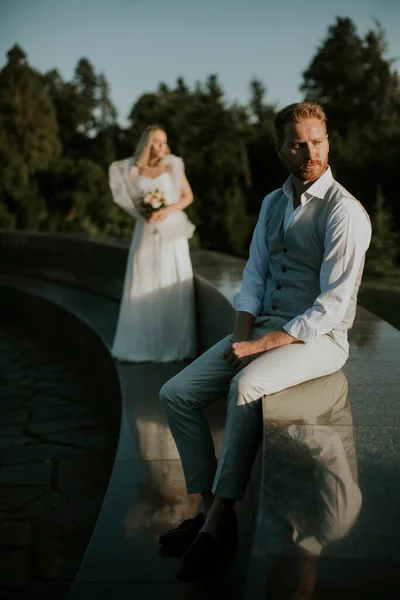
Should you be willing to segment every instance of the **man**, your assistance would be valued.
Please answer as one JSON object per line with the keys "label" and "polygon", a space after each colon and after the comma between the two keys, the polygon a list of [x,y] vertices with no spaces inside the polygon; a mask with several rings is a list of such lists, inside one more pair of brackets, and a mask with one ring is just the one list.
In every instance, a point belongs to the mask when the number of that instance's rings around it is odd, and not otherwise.
{"label": "man", "polygon": [[[264,198],[251,244],[240,293],[235,296],[236,321],[233,335],[223,339],[163,386],[161,393],[171,431],[180,454],[188,493],[200,493],[203,501],[199,515],[160,537],[160,543],[167,546],[181,540],[190,545],[182,560],[178,576],[182,580],[194,580],[205,575],[218,553],[221,536],[233,526],[233,502],[242,498],[259,444],[262,428],[261,399],[272,393],[339,370],[347,360],[349,348],[346,332],[354,322],[357,295],[371,232],[370,221],[361,204],[333,178],[328,162],[329,147],[325,114],[321,106],[312,102],[287,105],[275,118],[277,153],[291,175],[281,188]],[[211,436],[201,409],[228,394],[227,420],[221,453],[217,464]]]}

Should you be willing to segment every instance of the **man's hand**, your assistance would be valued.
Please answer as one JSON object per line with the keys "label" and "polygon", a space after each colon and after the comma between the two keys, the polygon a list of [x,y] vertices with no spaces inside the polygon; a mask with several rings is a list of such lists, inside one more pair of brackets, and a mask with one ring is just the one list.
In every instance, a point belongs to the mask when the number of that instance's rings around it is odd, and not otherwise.
{"label": "man's hand", "polygon": [[255,340],[250,341],[234,342],[231,347],[226,350],[223,355],[227,363],[232,365],[233,368],[239,371],[249,364],[253,360],[265,352],[262,342],[263,338],[260,338]]}
{"label": "man's hand", "polygon": [[283,330],[277,330],[268,333],[257,339],[249,341],[234,342],[231,347],[226,350],[223,355],[227,363],[231,364],[238,372],[245,367],[256,358],[268,351],[286,345],[293,343],[300,343],[298,340]]}

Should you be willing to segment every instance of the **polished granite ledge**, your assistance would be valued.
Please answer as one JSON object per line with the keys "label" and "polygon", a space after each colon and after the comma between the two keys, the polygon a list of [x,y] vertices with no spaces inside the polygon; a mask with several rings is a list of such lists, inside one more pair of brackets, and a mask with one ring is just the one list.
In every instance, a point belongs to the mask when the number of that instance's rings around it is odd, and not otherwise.
{"label": "polished granite ledge", "polygon": [[[158,366],[156,370],[150,365],[120,365],[118,369],[124,402],[122,433],[113,475],[114,480],[105,499],[102,514],[71,595],[71,600],[91,598],[109,600],[131,594],[138,598],[198,598],[202,596],[255,599],[282,597],[284,580],[295,580],[292,563],[282,560],[287,554],[294,531],[287,528],[288,516],[271,499],[273,482],[289,508],[298,497],[292,476],[284,467],[285,454],[291,446],[283,435],[271,448],[271,434],[265,438],[263,466],[272,469],[272,475],[264,476],[259,490],[257,475],[253,475],[245,501],[236,507],[241,518],[241,545],[235,567],[224,585],[224,595],[219,586],[189,585],[177,584],[175,578],[176,560],[159,558],[157,551],[157,537],[160,530],[190,514],[194,507],[185,495],[179,460],[157,399],[157,392],[162,383],[183,366],[179,364]],[[356,485],[362,496],[361,509],[348,529],[341,527],[342,538],[326,535],[317,569],[317,582],[312,598],[327,600],[331,598],[396,598],[400,596],[399,575],[400,543],[400,453],[399,369],[400,332],[359,306],[355,325],[350,334],[351,354],[342,374],[347,378],[346,401],[351,413],[351,420],[335,422],[335,427],[344,451],[352,450],[347,461],[353,473],[356,467]],[[23,285],[37,286],[78,310],[95,326],[104,340],[111,340],[115,322],[105,314],[109,309],[116,315],[117,304],[102,293],[91,293],[66,285],[28,277]],[[204,298],[213,297],[211,283],[228,301],[220,304],[227,328],[233,315],[229,300],[238,288],[243,262],[216,254],[197,251],[192,254],[194,267],[200,283],[205,279]],[[218,450],[223,429],[224,410],[214,410],[208,415]],[[310,467],[307,445],[297,444],[297,453],[288,454],[295,466],[298,457]],[[297,436],[304,442],[310,423],[297,423]],[[331,509],[323,514],[331,516],[330,528],[334,530],[339,516]],[[318,424],[322,436],[333,427],[328,421]],[[330,488],[324,488],[329,497],[333,507],[335,496]],[[298,514],[304,506],[300,501],[295,507]],[[314,529],[321,528],[321,523],[314,519]],[[319,465],[320,474],[328,471]],[[316,456],[311,453],[311,467]]]}

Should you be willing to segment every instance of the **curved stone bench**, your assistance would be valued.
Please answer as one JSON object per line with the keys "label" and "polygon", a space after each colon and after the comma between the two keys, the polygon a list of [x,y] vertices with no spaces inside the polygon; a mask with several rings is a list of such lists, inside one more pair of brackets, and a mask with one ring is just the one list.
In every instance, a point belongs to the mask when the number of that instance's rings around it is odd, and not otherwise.
{"label": "curved stone bench", "polygon": [[[41,335],[45,330],[50,337],[62,338],[83,360],[93,356],[89,369],[95,378],[97,370],[105,389],[109,375],[102,362],[97,360],[99,350],[91,350],[86,339],[93,340],[104,350],[118,380],[118,390],[109,399],[121,416],[119,442],[113,470],[99,519],[71,593],[70,598],[89,597],[99,588],[110,590],[110,597],[117,597],[127,581],[130,592],[141,593],[145,581],[146,594],[158,596],[176,585],[173,565],[158,555],[157,538],[159,531],[191,514],[193,509],[186,495],[178,456],[158,400],[158,392],[163,383],[182,368],[185,364],[147,365],[114,364],[109,352],[115,328],[127,254],[126,245],[116,243],[102,244],[95,241],[48,235],[4,232],[0,237],[0,250],[2,257],[0,284],[4,301],[13,304],[17,315],[26,314],[31,307],[29,323]],[[234,314],[231,304],[203,276],[195,274],[198,345],[200,353],[231,330]],[[224,405],[208,410],[218,452],[225,419]],[[72,327],[72,315],[76,321]]]}
{"label": "curved stone bench", "polygon": [[[177,363],[166,365],[118,365],[118,376],[122,399],[122,413],[119,445],[113,472],[100,516],[69,600],[94,597],[108,599],[133,595],[137,598],[165,597],[169,594],[177,598],[197,597],[200,587],[176,584],[173,564],[157,555],[157,538],[160,531],[190,514],[193,509],[185,493],[179,459],[157,398],[160,386],[184,365]],[[343,371],[348,377],[348,396],[352,411],[352,424],[341,425],[352,429],[358,464],[358,478],[364,505],[354,527],[346,538],[329,546],[321,563],[320,576],[323,583],[323,598],[337,597],[339,588],[341,598],[355,597],[358,590],[374,589],[379,591],[385,579],[391,590],[398,590],[398,563],[400,555],[399,517],[400,499],[398,484],[400,447],[399,368],[400,332],[360,307],[350,336],[351,356]],[[66,306],[91,327],[102,339],[106,347],[111,344],[124,274],[127,245],[60,236],[5,232],[0,235],[1,269],[1,284]],[[230,581],[225,584],[223,597],[255,599],[266,597],[268,572],[275,567],[270,555],[281,553],[278,537],[276,545],[264,543],[264,536],[276,529],[265,500],[267,491],[262,480],[260,491],[256,473],[250,483],[246,499],[238,506],[241,530],[237,569]],[[197,250],[192,256],[196,277],[199,353],[231,330],[234,314],[229,298],[239,285],[243,261]],[[225,418],[223,405],[214,407],[208,413],[218,452]],[[255,515],[256,525],[254,541],[252,535]],[[248,565],[246,592],[244,585]]]}
{"label": "curved stone bench", "polygon": [[[95,296],[100,304],[104,300],[119,303],[121,296],[129,247],[127,243],[76,236],[30,232],[11,232],[0,230],[0,273],[9,277],[10,282],[17,276],[23,276],[27,285],[30,280],[37,282],[42,281],[43,285],[58,284],[64,290],[63,303],[71,301],[73,306],[72,294],[68,298],[67,289],[80,290]],[[195,274],[195,281],[198,313],[197,317],[198,349],[201,352],[231,330],[234,312],[230,301],[233,289],[237,288],[244,262],[230,257],[223,257],[229,266],[218,269],[214,263],[218,254],[210,252],[195,251],[192,257]],[[111,343],[114,332],[97,325],[95,318],[96,307],[94,303],[88,312],[90,320],[106,342]]]}

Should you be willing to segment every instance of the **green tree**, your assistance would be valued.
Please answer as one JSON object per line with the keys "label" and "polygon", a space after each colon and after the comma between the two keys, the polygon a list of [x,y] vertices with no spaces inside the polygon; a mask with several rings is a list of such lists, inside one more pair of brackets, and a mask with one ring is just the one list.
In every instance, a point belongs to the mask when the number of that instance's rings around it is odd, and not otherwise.
{"label": "green tree", "polygon": [[[249,224],[246,214],[246,182],[245,161],[243,155],[243,120],[247,120],[246,111],[241,110],[239,106],[228,106],[225,101],[223,91],[216,75],[210,75],[204,83],[198,82],[192,92],[182,78],[178,79],[175,87],[170,88],[165,84],[161,84],[157,92],[143,95],[133,107],[130,113],[132,140],[136,140],[146,125],[150,123],[159,123],[166,128],[170,145],[174,153],[184,157],[187,173],[194,192],[195,200],[193,204],[188,210],[189,215],[197,225],[197,233],[203,246],[207,248],[246,255],[247,251]],[[231,222],[235,222],[235,233],[230,226]]]}
{"label": "green tree", "polygon": [[55,111],[52,103],[43,87],[41,76],[28,65],[26,55],[19,46],[15,45],[8,53],[8,62],[0,72],[0,197],[2,207],[2,219],[19,228],[38,228],[43,210],[43,201],[36,187],[33,175],[37,169],[46,167],[54,157],[59,156],[61,148]]}
{"label": "green tree", "polygon": [[117,112],[111,100],[109,86],[104,74],[101,73],[97,79],[98,94],[96,114],[97,116],[97,133],[91,144],[90,157],[97,162],[102,165],[106,171],[110,163],[116,160],[119,130],[117,123]]}
{"label": "green tree", "polygon": [[303,72],[303,82],[300,89],[304,92],[306,100],[322,102],[328,114],[330,127],[342,134],[346,133],[349,122],[356,118],[363,103],[363,99],[365,76],[363,68],[363,41],[357,34],[356,28],[351,19],[338,17],[336,23],[329,27],[327,38],[322,43],[307,69]]}
{"label": "green tree", "polygon": [[89,158],[100,164],[105,169],[117,158],[121,131],[117,123],[117,112],[111,100],[109,85],[103,72],[97,75],[87,59],[80,59],[76,66],[73,80],[69,82],[63,81],[57,70],[53,69],[43,76],[44,88],[55,106],[61,139],[63,144],[63,155],[73,158]]}
{"label": "green tree", "polygon": [[40,167],[47,164],[53,157],[59,155],[61,149],[55,112],[53,105],[43,88],[40,75],[28,65],[26,55],[19,46],[15,45],[7,54],[8,62],[0,72],[0,122],[2,131],[6,134],[10,147],[15,148],[24,162],[33,168]]}
{"label": "green tree", "polygon": [[397,260],[399,253],[399,236],[393,225],[393,218],[390,210],[386,205],[381,187],[379,187],[377,193],[374,208],[371,216],[372,226],[372,235],[370,247],[367,253],[365,272],[370,275],[382,277],[391,275],[398,270],[397,265]]}
{"label": "green tree", "polygon": [[76,94],[76,101],[79,114],[79,122],[78,127],[79,131],[87,135],[97,129],[98,123],[95,113],[98,103],[98,79],[91,63],[87,58],[81,58],[75,67],[74,76],[72,83]]}
{"label": "green tree", "polygon": [[277,108],[273,105],[265,103],[265,97],[267,93],[267,89],[261,81],[255,78],[250,81],[249,90],[250,88],[250,95],[249,108],[252,121],[257,127],[262,129],[264,134],[267,134],[273,137],[275,136],[273,122]]}
{"label": "green tree", "polygon": [[387,57],[387,46],[384,31],[378,22],[364,37],[359,36],[353,22],[348,18],[340,18],[329,28],[328,34],[303,74],[302,90],[306,100],[314,100],[323,104],[327,113],[331,147],[330,162],[336,176],[370,211],[375,209],[375,192],[380,182],[384,182],[387,207],[391,209],[398,226],[400,226],[400,207],[396,200],[398,183],[398,166],[400,162],[400,86],[399,77],[393,66],[393,60]]}
{"label": "green tree", "polygon": [[42,76],[43,85],[46,92],[53,104],[56,112],[60,138],[63,146],[63,152],[68,154],[69,151],[77,134],[79,126],[82,122],[82,118],[77,90],[72,82],[65,82],[56,69],[53,69]]}
{"label": "green tree", "polygon": [[40,226],[42,230],[82,232],[92,235],[107,235],[123,237],[132,233],[133,220],[127,216],[113,203],[108,184],[107,175],[101,167],[88,159],[61,158],[56,160],[47,168],[36,173],[36,184],[44,201],[44,211]]}
{"label": "green tree", "polygon": [[98,95],[98,99],[97,103],[99,112],[98,123],[98,129],[103,130],[116,125],[117,123],[117,111],[111,99],[109,85],[104,74],[100,73],[97,78]]}
{"label": "green tree", "polygon": [[250,94],[249,109],[251,125],[247,147],[252,177],[252,192],[248,202],[248,211],[251,217],[251,230],[254,227],[263,198],[269,193],[282,185],[282,181],[287,177],[287,173],[281,164],[276,152],[274,127],[273,123],[276,112],[276,106],[266,103],[265,97],[267,90],[261,81],[254,79],[250,83]]}
{"label": "green tree", "polygon": [[382,130],[399,123],[400,111],[400,92],[398,75],[392,66],[393,60],[386,58],[387,46],[384,32],[379,23],[362,38],[358,34],[352,19],[339,17],[334,25],[329,28],[327,37],[322,43],[307,69],[303,72],[303,81],[301,88],[305,95],[305,99],[321,102],[327,111],[330,128],[345,136],[351,123],[378,127],[376,135],[382,136]]}

